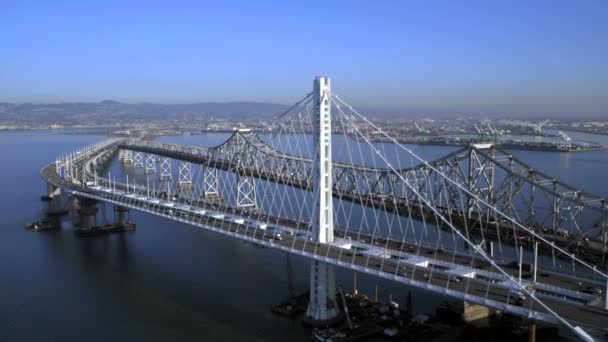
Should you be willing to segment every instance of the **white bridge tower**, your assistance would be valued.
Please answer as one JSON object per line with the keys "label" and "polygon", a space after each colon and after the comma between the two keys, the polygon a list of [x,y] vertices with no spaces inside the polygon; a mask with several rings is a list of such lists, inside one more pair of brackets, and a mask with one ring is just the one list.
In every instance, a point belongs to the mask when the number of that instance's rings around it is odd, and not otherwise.
{"label": "white bridge tower", "polygon": [[[313,192],[316,196],[316,205],[313,214],[312,234],[314,242],[326,244],[334,242],[332,181],[331,128],[330,78],[316,77],[313,83],[314,128],[314,146],[313,177]],[[316,321],[324,321],[331,320],[340,314],[336,302],[334,266],[321,261],[312,260],[310,276],[310,300],[306,315],[310,319]]]}

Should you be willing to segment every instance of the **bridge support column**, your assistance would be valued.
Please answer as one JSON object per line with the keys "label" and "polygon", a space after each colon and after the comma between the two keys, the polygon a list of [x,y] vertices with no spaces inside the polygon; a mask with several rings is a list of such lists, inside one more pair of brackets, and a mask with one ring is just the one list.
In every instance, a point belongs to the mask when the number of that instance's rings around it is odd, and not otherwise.
{"label": "bridge support column", "polygon": [[47,182],[47,192],[46,196],[43,196],[43,200],[48,200],[47,215],[52,216],[59,216],[68,214],[67,201],[62,190]]}
{"label": "bridge support column", "polygon": [[159,158],[160,164],[160,180],[171,180],[172,178],[172,163],[170,158],[162,157]]}
{"label": "bridge support column", "polygon": [[530,320],[529,325],[528,338],[528,342],[535,342],[536,340],[536,321],[534,320]]}
{"label": "bridge support column", "polygon": [[127,222],[127,216],[129,216],[129,209],[125,207],[121,206],[115,206],[114,208],[116,215],[116,220],[118,225],[124,226]]}
{"label": "bridge support column", "polygon": [[142,152],[134,152],[133,157],[133,166],[137,168],[143,168],[144,166],[144,156]]}
{"label": "bridge support column", "polygon": [[[125,207],[117,205],[114,206],[114,216],[115,222],[110,223],[104,222],[107,224],[100,226],[97,225],[97,214],[99,210],[97,201],[87,198],[77,198],[78,204],[78,208],[77,212],[80,223],[80,227],[74,230],[75,234],[80,237],[90,237],[103,235],[113,233],[120,233],[135,230],[135,223],[130,220],[129,209]],[[105,206],[102,201],[101,209],[105,216]]]}
{"label": "bridge support column", "polygon": [[179,161],[179,167],[178,165],[179,170],[178,179],[178,187],[183,188],[188,188],[192,186],[192,164],[189,162]]}
{"label": "bridge support column", "polygon": [[47,183],[47,190],[46,199],[52,200],[55,196],[60,194],[61,192],[61,190],[50,183]]}
{"label": "bridge support column", "polygon": [[[333,211],[332,180],[331,132],[330,97],[330,78],[316,77],[313,83],[314,127],[314,145],[312,150],[317,152],[314,157],[313,164],[313,192],[317,198],[313,217],[312,233],[314,242],[325,244],[334,242]],[[311,263],[310,282],[310,297],[306,317],[313,322],[327,322],[337,318],[340,313],[336,301],[334,266],[314,259]]]}
{"label": "bridge support column", "polygon": [[237,207],[256,207],[257,203],[255,189],[255,181],[253,177],[237,173]]}
{"label": "bridge support column", "polygon": [[317,260],[312,260],[310,272],[310,293],[309,304],[307,309],[306,316],[311,319],[318,322],[326,322],[336,318],[339,314],[338,306],[336,300],[334,266]]}
{"label": "bridge support column", "polygon": [[156,165],[156,159],[155,155],[148,154],[147,156],[146,154],[145,162],[146,166],[145,169],[145,173],[155,173],[157,172]]}
{"label": "bridge support column", "polygon": [[80,230],[90,230],[96,228],[96,215],[98,211],[97,202],[93,200],[86,198],[79,198],[78,204],[79,206],[78,213],[80,220]]}
{"label": "bridge support column", "polygon": [[203,185],[203,197],[205,200],[218,201],[222,199],[222,197],[219,191],[219,183],[218,170],[214,168],[206,167],[204,168]]}
{"label": "bridge support column", "polygon": [[126,151],[127,150],[121,149],[119,151],[119,160],[124,163],[126,156]]}
{"label": "bridge support column", "polygon": [[122,154],[123,152],[122,160],[125,165],[132,165],[133,163],[133,152],[130,150],[121,150]]}

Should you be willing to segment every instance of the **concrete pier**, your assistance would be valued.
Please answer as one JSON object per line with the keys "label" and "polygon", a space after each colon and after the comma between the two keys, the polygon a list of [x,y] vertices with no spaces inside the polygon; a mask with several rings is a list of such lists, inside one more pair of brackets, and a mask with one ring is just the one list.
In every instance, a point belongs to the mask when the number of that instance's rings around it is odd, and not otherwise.
{"label": "concrete pier", "polygon": [[47,183],[47,191],[45,196],[41,196],[43,200],[48,201],[48,204],[46,212],[48,216],[58,216],[67,215],[68,213],[67,199],[64,193],[60,189],[49,183]]}
{"label": "concrete pier", "polygon": [[339,317],[340,311],[336,301],[335,278],[333,266],[326,263],[315,260],[311,261],[310,288],[310,297],[306,315],[311,324],[316,325],[325,325]]}
{"label": "concrete pier", "polygon": [[114,209],[116,214],[117,222],[115,222],[119,225],[124,225],[128,223],[127,216],[129,216],[129,209],[125,207],[121,206],[115,206]]}
{"label": "concrete pier", "polygon": [[54,198],[56,195],[60,195],[61,193],[61,189],[56,187],[52,184],[51,183],[47,183],[47,188],[46,197],[48,197],[50,199]]}
{"label": "concrete pier", "polygon": [[534,320],[530,320],[529,324],[528,341],[529,342],[535,342],[536,340],[536,321]]}
{"label": "concrete pier", "polygon": [[129,213],[129,209],[125,207],[119,206],[114,206],[116,222],[99,226],[96,219],[98,211],[97,201],[85,198],[78,198],[78,216],[80,220],[80,227],[73,232],[78,236],[83,237],[89,237],[103,235],[111,233],[120,233],[135,230],[135,224],[130,220]]}
{"label": "concrete pier", "polygon": [[80,229],[86,230],[90,230],[96,228],[96,217],[98,210],[97,205],[97,201],[85,198],[80,198],[78,202],[78,213],[80,220]]}
{"label": "concrete pier", "polygon": [[[313,80],[314,127],[313,146],[317,152],[314,157],[313,164],[313,187],[316,192],[315,205],[312,228],[313,235],[312,240],[317,243],[330,243],[334,241],[333,202],[332,188],[331,119],[331,106],[329,96],[331,88],[329,78],[318,77]],[[310,283],[310,299],[306,315],[308,320],[324,324],[340,318],[340,312],[336,300],[334,266],[317,260],[311,260]]]}

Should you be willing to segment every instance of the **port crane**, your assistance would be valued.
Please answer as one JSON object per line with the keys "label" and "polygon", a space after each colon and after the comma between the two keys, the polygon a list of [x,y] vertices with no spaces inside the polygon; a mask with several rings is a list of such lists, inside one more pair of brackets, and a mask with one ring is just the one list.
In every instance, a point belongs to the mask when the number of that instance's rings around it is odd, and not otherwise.
{"label": "port crane", "polygon": [[558,133],[561,138],[559,147],[562,149],[563,149],[567,150],[572,148],[572,140],[565,132],[559,131]]}
{"label": "port crane", "polygon": [[[491,136],[496,140],[498,135],[502,135],[502,131],[495,129],[492,125],[490,121],[485,121],[485,120],[480,123],[480,125],[477,125],[477,123],[473,122],[473,125],[479,137],[482,139],[486,136]],[[484,124],[487,129],[483,130]]]}
{"label": "port crane", "polygon": [[497,132],[493,127],[489,121],[487,121],[486,124],[491,135],[495,136],[496,138]]}
{"label": "port crane", "polygon": [[415,126],[421,134],[426,135],[430,134],[430,131],[426,129],[421,127],[422,126],[419,126],[417,122],[414,122]]}
{"label": "port crane", "polygon": [[474,121],[473,124],[473,125],[475,129],[479,136],[483,136],[485,134],[482,129],[478,126],[477,125]]}
{"label": "port crane", "polygon": [[549,119],[546,120],[540,123],[536,124],[532,124],[533,130],[534,128],[534,133],[542,133],[542,129],[549,121]]}

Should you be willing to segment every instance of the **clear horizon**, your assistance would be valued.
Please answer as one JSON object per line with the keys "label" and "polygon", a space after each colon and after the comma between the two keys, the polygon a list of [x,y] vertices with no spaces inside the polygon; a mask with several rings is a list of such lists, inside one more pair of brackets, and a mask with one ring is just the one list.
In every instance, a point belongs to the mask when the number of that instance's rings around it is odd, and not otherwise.
{"label": "clear horizon", "polygon": [[206,102],[258,102],[290,104],[310,90],[315,75],[332,77],[334,90],[357,106],[385,110],[447,115],[535,116],[557,117],[570,116],[595,117],[608,116],[608,65],[608,45],[604,41],[608,28],[608,3],[603,1],[467,2],[434,1],[430,2],[323,2],[289,3],[268,1],[201,4],[193,1],[123,3],[114,1],[92,4],[64,1],[48,2],[9,1],[0,4],[1,22],[0,102],[24,103],[93,102],[112,100],[129,103],[147,102],[172,104]]}

